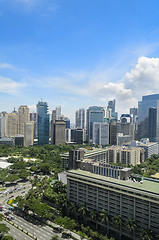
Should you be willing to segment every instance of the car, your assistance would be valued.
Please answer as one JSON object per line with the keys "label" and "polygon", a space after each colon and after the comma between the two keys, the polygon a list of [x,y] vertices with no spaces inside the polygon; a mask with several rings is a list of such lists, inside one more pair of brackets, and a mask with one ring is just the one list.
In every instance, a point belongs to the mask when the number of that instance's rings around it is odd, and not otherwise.
{"label": "car", "polygon": [[15,195],[11,195],[10,198],[13,198],[14,196]]}
{"label": "car", "polygon": [[4,214],[3,216],[6,218],[8,217]]}
{"label": "car", "polygon": [[15,218],[12,216],[7,216],[7,220],[11,220]]}

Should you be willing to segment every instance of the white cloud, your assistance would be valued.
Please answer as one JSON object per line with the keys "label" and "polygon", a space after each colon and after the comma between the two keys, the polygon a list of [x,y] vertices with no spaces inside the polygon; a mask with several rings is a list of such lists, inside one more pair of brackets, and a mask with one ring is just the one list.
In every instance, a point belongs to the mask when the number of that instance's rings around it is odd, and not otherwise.
{"label": "white cloud", "polygon": [[27,86],[23,83],[19,83],[9,78],[7,78],[0,76],[0,92],[10,94],[16,95],[15,94],[19,93],[19,91],[21,88]]}
{"label": "white cloud", "polygon": [[150,94],[154,93],[158,93],[159,79],[159,58],[152,58],[144,57],[140,57],[138,60],[137,64],[131,69],[131,71],[126,73],[125,75],[125,79],[124,79],[127,84],[133,91],[136,96],[141,98],[142,95]]}
{"label": "white cloud", "polygon": [[46,16],[51,13],[55,11],[58,7],[53,0],[15,0],[14,2],[11,0],[8,1],[13,5],[11,6],[18,7],[22,7],[26,9],[26,10],[30,12],[34,12],[38,13],[43,16]]}
{"label": "white cloud", "polygon": [[13,69],[14,71],[15,67],[12,65],[7,63],[0,63],[0,69]]}

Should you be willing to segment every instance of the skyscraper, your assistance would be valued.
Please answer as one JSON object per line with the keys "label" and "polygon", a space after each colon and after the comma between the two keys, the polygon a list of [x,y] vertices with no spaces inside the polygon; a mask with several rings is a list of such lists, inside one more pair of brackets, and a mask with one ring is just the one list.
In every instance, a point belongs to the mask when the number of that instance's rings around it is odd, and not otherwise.
{"label": "skyscraper", "polygon": [[[144,138],[148,138],[149,136],[149,109],[152,108],[157,108],[157,103],[159,99],[159,94],[154,94],[152,95],[143,96],[142,98],[142,101],[139,101],[138,104],[138,137],[139,139]],[[157,131],[157,126],[155,128]],[[158,122],[155,123],[158,124]]]}
{"label": "skyscraper", "polygon": [[23,105],[21,105],[18,109],[18,134],[24,134],[24,123],[29,121],[30,119],[29,108],[27,106]]}
{"label": "skyscraper", "polygon": [[39,101],[37,105],[37,127],[38,143],[39,145],[48,144],[49,144],[49,121],[48,106],[46,102]]}
{"label": "skyscraper", "polygon": [[93,122],[93,144],[104,145],[102,146],[107,145],[109,144],[109,124],[104,122],[103,123],[99,122]]}
{"label": "skyscraper", "polygon": [[53,130],[52,143],[56,145],[63,144],[65,144],[65,133],[66,125],[65,121],[61,120],[56,120],[54,124],[53,125]]}
{"label": "skyscraper", "polygon": [[108,109],[111,109],[112,112],[115,113],[115,99],[113,100],[108,102]]}
{"label": "skyscraper", "polygon": [[14,112],[6,114],[5,119],[5,136],[8,137],[13,137],[17,135],[18,133],[18,114]]}
{"label": "skyscraper", "polygon": [[29,146],[34,144],[34,121],[28,121],[30,122],[25,122],[24,127],[24,146]]}
{"label": "skyscraper", "polygon": [[87,108],[87,141],[89,142],[93,140],[93,122],[104,122],[104,120],[105,112],[103,107],[93,106],[91,108],[90,106],[88,110]]}
{"label": "skyscraper", "polygon": [[84,119],[86,119],[85,114],[86,116],[85,111],[85,110],[86,109],[82,108],[78,110],[77,109],[75,116],[75,126],[76,128],[85,129],[85,125],[87,124],[85,124],[86,120]]}

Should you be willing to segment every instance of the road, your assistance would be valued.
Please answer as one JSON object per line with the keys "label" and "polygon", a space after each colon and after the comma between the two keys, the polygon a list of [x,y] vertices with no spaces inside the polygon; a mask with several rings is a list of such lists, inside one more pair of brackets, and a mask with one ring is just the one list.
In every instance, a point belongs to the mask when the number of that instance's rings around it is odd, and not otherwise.
{"label": "road", "polygon": [[37,220],[34,219],[34,218],[27,215],[24,215],[24,217],[19,216],[15,214],[14,213],[15,218],[12,222],[23,229],[29,233],[34,237],[37,237],[38,240],[50,240],[53,235],[55,235],[52,228],[44,224],[43,224]]}
{"label": "road", "polygon": [[10,232],[9,230],[8,235],[14,236],[13,237],[17,240],[32,240],[34,239],[30,237],[15,227],[13,226],[9,223],[5,221],[3,222],[10,228]]}

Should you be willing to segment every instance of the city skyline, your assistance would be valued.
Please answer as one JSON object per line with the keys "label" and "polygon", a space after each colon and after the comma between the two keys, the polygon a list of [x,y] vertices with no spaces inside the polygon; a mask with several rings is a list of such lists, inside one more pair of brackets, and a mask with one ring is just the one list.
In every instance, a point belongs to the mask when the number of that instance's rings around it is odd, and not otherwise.
{"label": "city skyline", "polygon": [[99,2],[95,1],[91,1],[91,5],[87,2],[83,1],[75,2],[70,0],[65,3],[63,1],[41,0],[18,0],[14,1],[8,0],[0,0],[0,25],[1,29],[0,50],[0,98],[1,102],[0,111],[4,111],[11,112],[15,106],[17,110],[20,105],[27,105],[31,111],[36,109],[36,104],[41,98],[49,104],[50,112],[57,106],[62,106],[62,114],[69,117],[73,123],[75,111],[81,108],[87,108],[94,105],[101,106],[106,106],[109,100],[116,99],[116,108],[119,113],[128,113],[129,107],[137,107],[137,102],[145,95],[158,93],[159,59],[159,45],[158,40],[159,30],[157,25],[159,18],[157,10],[159,5],[158,0],[148,1],[134,1],[130,3],[124,0],[120,1],[115,0],[110,2],[102,0]]}

